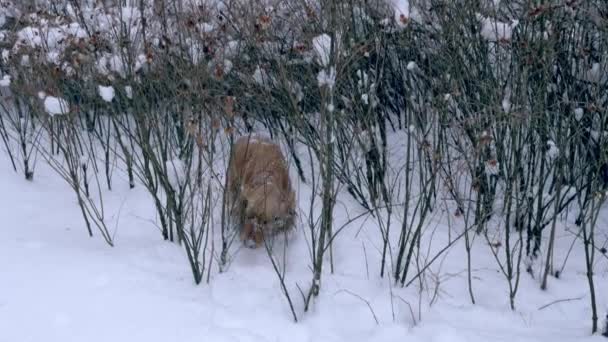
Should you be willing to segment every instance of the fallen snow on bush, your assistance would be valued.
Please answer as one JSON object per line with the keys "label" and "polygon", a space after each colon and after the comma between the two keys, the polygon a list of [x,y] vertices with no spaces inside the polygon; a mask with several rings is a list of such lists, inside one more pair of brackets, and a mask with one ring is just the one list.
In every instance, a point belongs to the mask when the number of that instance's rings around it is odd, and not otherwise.
{"label": "fallen snow on bush", "polygon": [[558,157],[559,153],[559,149],[556,145],[554,141],[550,140],[547,143],[548,150],[547,151],[547,156],[549,160],[553,160]]}
{"label": "fallen snow on bush", "polygon": [[325,67],[329,65],[330,60],[331,48],[332,38],[327,34],[323,34],[313,38],[313,47],[316,53],[317,59],[318,57],[319,64]]}
{"label": "fallen snow on bush", "polygon": [[69,106],[68,102],[64,99],[52,96],[46,96],[44,99],[44,106],[45,110],[48,114],[52,116],[59,115],[63,115],[69,113]]}
{"label": "fallen snow on bush", "polygon": [[11,83],[11,79],[10,75],[4,75],[0,81],[0,87],[9,87]]}
{"label": "fallen snow on bush", "polygon": [[478,14],[477,17],[481,24],[481,36],[487,40],[493,42],[506,41],[510,41],[511,39],[514,28],[518,25],[519,21],[514,19],[511,23],[506,23],[484,17]]}
{"label": "fallen snow on bush", "polygon": [[336,79],[336,72],[335,68],[331,67],[328,73],[326,70],[322,70],[318,73],[317,78],[318,83],[319,87],[323,87],[326,86],[330,88],[330,89],[334,87]]}
{"label": "fallen snow on bush", "polygon": [[133,97],[133,90],[131,86],[125,86],[125,93],[127,97],[127,98],[132,99]]}
{"label": "fallen snow on bush", "polygon": [[582,119],[584,112],[583,108],[578,107],[574,109],[575,118],[578,122],[579,121]]}
{"label": "fallen snow on bush", "polygon": [[423,23],[422,17],[418,11],[414,6],[411,6],[409,0],[388,0],[388,3],[392,6],[394,14],[394,19],[398,27],[402,28],[408,25],[411,19],[419,23]]}
{"label": "fallen snow on bush", "polygon": [[111,102],[113,99],[115,95],[115,91],[113,87],[111,86],[103,86],[99,85],[98,88],[98,92],[102,99],[106,102]]}
{"label": "fallen snow on bush", "polygon": [[84,38],[88,36],[85,30],[77,23],[73,23],[55,26],[49,26],[49,22],[43,21],[37,26],[28,26],[22,29],[17,32],[17,41],[15,47],[25,46],[35,48],[42,48],[48,52],[52,52],[61,53],[65,47],[67,38]]}
{"label": "fallen snow on bush", "polygon": [[264,69],[257,66],[252,76],[255,82],[259,85],[264,86],[268,86],[271,84],[272,80]]}

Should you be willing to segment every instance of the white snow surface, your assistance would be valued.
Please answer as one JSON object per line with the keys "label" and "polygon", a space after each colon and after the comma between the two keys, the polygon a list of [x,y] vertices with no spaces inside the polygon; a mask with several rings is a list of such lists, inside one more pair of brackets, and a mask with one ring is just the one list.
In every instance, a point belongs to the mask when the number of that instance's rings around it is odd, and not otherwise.
{"label": "white snow surface", "polygon": [[[408,287],[395,286],[388,277],[380,278],[380,235],[373,219],[350,226],[343,231],[334,244],[334,273],[330,275],[328,263],[323,275],[321,292],[308,313],[303,313],[303,305],[296,284],[307,290],[310,278],[310,260],[307,242],[307,229],[301,227],[289,237],[286,255],[286,283],[301,321],[294,323],[269,259],[264,250],[240,249],[226,272],[219,274],[215,265],[208,284],[194,285],[183,248],[162,239],[156,227],[154,203],[141,185],[129,190],[127,177],[119,169],[115,172],[113,191],[104,191],[104,211],[115,240],[115,247],[108,247],[98,234],[88,238],[74,195],[66,184],[44,163],[38,163],[34,182],[29,182],[13,171],[7,156],[0,151],[0,218],[0,341],[90,342],[243,341],[316,341],[501,342],[604,342],[604,337],[590,335],[590,309],[582,249],[577,244],[560,279],[550,278],[548,291],[540,291],[537,272],[533,278],[523,271],[516,303],[517,311],[510,311],[508,303],[508,287],[483,237],[474,240],[472,254],[475,306],[468,298],[464,241],[460,241],[431,268],[438,279],[426,279],[426,287],[420,290],[417,282]],[[451,228],[438,218],[432,222],[433,238],[422,239],[423,251],[437,251],[456,235],[462,219],[453,215]],[[597,257],[596,282],[600,316],[604,316],[608,298],[607,283],[608,266],[604,258]],[[340,194],[333,219],[339,225],[362,210],[346,194]],[[307,184],[299,182],[292,166],[292,174],[300,209],[307,212],[311,190]],[[561,225],[557,231],[556,248],[568,249],[573,236]],[[400,144],[406,133],[391,138],[392,157],[403,151]],[[539,311],[539,307],[560,299],[577,297],[581,300],[556,303]],[[564,256],[558,255],[555,263],[561,265]],[[602,215],[599,226],[605,225],[606,217]],[[437,297],[433,305],[429,304],[435,293]]]}
{"label": "white snow surface", "polygon": [[187,173],[185,171],[185,167],[183,163],[180,159],[175,159],[166,161],[166,167],[170,184],[175,189],[177,189],[184,184],[186,177]]}

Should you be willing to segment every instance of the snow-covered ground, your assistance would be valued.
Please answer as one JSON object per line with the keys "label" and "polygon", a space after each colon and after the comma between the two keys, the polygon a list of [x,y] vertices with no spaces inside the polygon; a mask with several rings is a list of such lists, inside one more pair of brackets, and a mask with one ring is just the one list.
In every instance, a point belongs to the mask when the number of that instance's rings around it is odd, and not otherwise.
{"label": "snow-covered ground", "polygon": [[[416,283],[407,288],[395,287],[389,279],[379,277],[378,230],[371,220],[354,224],[340,235],[335,246],[335,273],[324,275],[320,295],[308,313],[303,313],[303,305],[296,284],[305,289],[310,279],[310,259],[303,228],[293,235],[288,245],[286,281],[301,322],[294,323],[277,278],[264,250],[241,249],[226,273],[219,274],[215,268],[209,283],[194,286],[183,250],[178,245],[163,241],[154,223],[154,208],[142,186],[129,190],[128,181],[116,173],[114,190],[105,194],[105,212],[115,236],[115,247],[107,246],[99,236],[88,238],[72,191],[41,160],[38,164],[34,181],[29,183],[13,172],[5,154],[0,154],[0,342],[135,341],[324,341],[484,341],[605,341],[604,336],[590,336],[590,306],[581,248],[574,248],[561,279],[550,278],[548,291],[540,291],[538,280],[523,273],[514,313],[509,309],[507,285],[483,237],[475,240],[472,261],[476,305],[470,303],[467,287],[465,248],[458,243],[432,267],[427,280],[428,286],[420,293]],[[608,298],[608,262],[598,255],[596,282],[600,315],[605,315]],[[433,238],[423,242],[423,251],[431,243],[431,250],[439,250],[448,240],[448,227],[438,222]],[[342,196],[335,213],[337,222],[358,209],[348,196]],[[568,249],[573,237],[561,227],[556,242],[561,252]],[[310,192],[306,185],[296,182],[301,206],[305,206]],[[566,298],[577,298],[540,309],[543,305]],[[556,255],[556,264],[561,265],[564,255]]]}

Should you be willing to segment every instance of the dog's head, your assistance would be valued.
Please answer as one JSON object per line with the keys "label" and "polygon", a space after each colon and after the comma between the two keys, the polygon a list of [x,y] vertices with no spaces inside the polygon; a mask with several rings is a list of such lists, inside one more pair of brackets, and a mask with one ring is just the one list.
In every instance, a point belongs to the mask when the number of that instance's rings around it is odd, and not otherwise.
{"label": "dog's head", "polygon": [[257,246],[260,246],[264,238],[272,236],[278,232],[287,229],[292,225],[295,218],[294,201],[293,194],[284,192],[278,187],[268,183],[266,186],[261,186],[244,192],[245,218],[245,226],[243,229],[245,240],[253,240]]}

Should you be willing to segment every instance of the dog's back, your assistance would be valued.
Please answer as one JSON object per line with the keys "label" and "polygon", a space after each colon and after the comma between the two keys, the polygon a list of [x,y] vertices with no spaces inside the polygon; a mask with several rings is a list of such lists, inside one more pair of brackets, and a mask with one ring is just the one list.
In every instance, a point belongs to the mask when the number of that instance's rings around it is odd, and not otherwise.
{"label": "dog's back", "polygon": [[[287,164],[279,146],[266,137],[252,136],[245,136],[238,139],[234,144],[230,164],[227,183],[230,194],[230,202],[235,211],[242,230],[242,235],[251,235],[251,222],[245,223],[246,219],[254,220],[263,226],[266,231],[288,230],[293,226],[293,216],[295,212],[295,194],[292,189]],[[273,223],[277,223],[271,229],[265,229]],[[259,244],[259,236],[254,239]]]}
{"label": "dog's back", "polygon": [[286,191],[291,187],[287,165],[279,146],[266,137],[250,136],[245,136],[238,139],[235,143],[233,149],[233,154],[229,174],[229,178],[233,180],[240,180],[242,187],[250,187],[260,182],[267,181],[278,182],[281,190]]}

